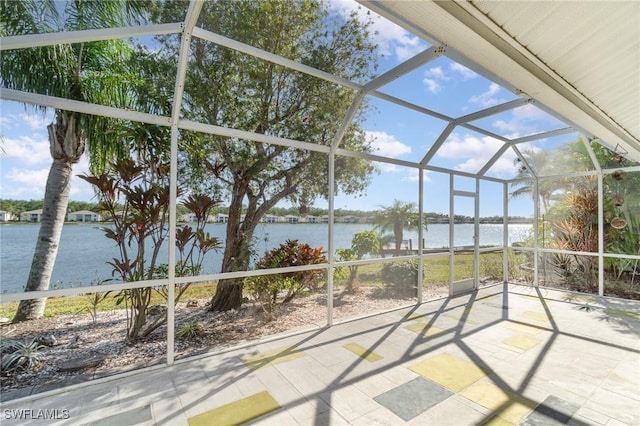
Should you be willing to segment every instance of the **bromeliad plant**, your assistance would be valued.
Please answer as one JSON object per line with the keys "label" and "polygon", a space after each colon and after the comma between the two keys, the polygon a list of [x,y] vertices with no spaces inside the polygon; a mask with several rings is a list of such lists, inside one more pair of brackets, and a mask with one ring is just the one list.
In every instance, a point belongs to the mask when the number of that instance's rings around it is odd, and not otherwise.
{"label": "bromeliad plant", "polygon": [[[169,231],[169,164],[150,142],[138,150],[134,159],[122,159],[114,161],[101,175],[80,177],[94,186],[98,194],[100,211],[113,225],[102,228],[106,237],[114,241],[119,249],[119,258],[113,258],[109,264],[113,267],[112,275],[128,282],[168,278],[168,265],[160,261],[160,255]],[[207,217],[218,202],[205,195],[190,195],[182,204],[198,218],[194,227],[185,224],[176,230],[176,277],[200,274],[202,263],[207,252],[220,249],[219,240],[204,231]],[[145,337],[167,321],[166,312],[149,321],[148,310],[153,292],[160,293],[167,301],[167,286],[122,289],[117,298],[117,303],[124,304],[127,310],[127,339],[132,340]],[[188,284],[177,284],[174,302],[178,302],[189,286]],[[182,193],[178,188],[178,197]]]}

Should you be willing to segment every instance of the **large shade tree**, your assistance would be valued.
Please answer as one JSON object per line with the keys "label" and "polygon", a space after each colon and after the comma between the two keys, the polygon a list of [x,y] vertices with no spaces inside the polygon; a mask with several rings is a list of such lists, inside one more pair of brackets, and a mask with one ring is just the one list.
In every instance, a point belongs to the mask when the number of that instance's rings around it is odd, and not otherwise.
{"label": "large shade tree", "polygon": [[[199,39],[193,38],[185,86],[184,106],[186,117],[205,123],[327,146],[331,144],[355,96],[353,90]],[[328,155],[321,153],[235,138],[182,132],[183,162],[184,168],[181,176],[193,186],[205,187],[226,197],[230,204],[221,272],[249,270],[254,230],[264,215],[281,200],[289,200],[304,212],[318,196],[328,196]],[[353,81],[362,81],[372,76],[375,70],[375,47],[368,37],[368,24],[362,24],[354,15],[337,19],[329,16],[327,3],[304,1],[217,1],[204,3],[198,25],[207,30]],[[336,190],[354,193],[363,192],[373,169],[371,163],[348,157],[338,157],[335,164]],[[211,305],[212,310],[238,309],[242,301],[242,280],[220,280]],[[357,114],[341,141],[340,146],[355,151],[370,151],[370,146],[358,125],[359,118]],[[179,13],[175,3],[166,3],[165,14]]]}
{"label": "large shade tree", "polygon": [[[65,44],[4,51],[0,67],[0,80],[3,87],[75,100],[122,107],[128,107],[130,82],[129,73],[130,47],[123,39],[85,43]],[[47,126],[52,163],[46,182],[42,220],[25,291],[48,290],[68,204],[73,165],[79,161],[86,148],[90,150],[92,168],[98,169],[111,157],[124,154],[122,148],[110,135],[110,120],[103,117],[56,109],[52,123]],[[142,2],[127,0],[61,2],[41,0],[1,1],[0,35],[5,36],[47,33],[122,26],[141,18]],[[44,313],[46,298],[21,301],[13,321],[19,321],[41,317]],[[45,113],[44,107],[34,107]]]}

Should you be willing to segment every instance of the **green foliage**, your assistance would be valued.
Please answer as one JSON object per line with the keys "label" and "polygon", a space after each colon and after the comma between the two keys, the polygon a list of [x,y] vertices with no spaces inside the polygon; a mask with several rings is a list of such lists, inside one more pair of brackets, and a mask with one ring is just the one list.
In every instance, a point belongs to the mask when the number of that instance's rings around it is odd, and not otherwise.
{"label": "green foliage", "polygon": [[[190,62],[185,79],[184,104],[185,118],[212,125],[327,146],[331,145],[356,95],[355,90],[238,52],[200,38],[193,38]],[[229,198],[229,216],[222,272],[242,270],[248,266],[250,253],[246,246],[252,242],[255,229],[261,218],[281,201],[287,200],[305,212],[316,198],[329,196],[327,158],[324,153],[240,139],[181,131],[181,177],[191,190]],[[376,47],[369,31],[371,22],[364,22],[355,13],[346,17],[328,13],[330,4],[318,1],[245,1],[204,2],[199,22],[200,27],[297,62],[328,72],[351,81],[365,81],[376,75]],[[364,192],[374,171],[372,163],[358,158],[341,156],[335,162],[336,189],[352,195]],[[368,153],[372,149],[360,127],[364,119],[363,109],[359,109],[339,144],[341,148]],[[242,292],[236,291],[238,282],[222,280],[211,306],[212,310],[226,310],[239,307]],[[168,63],[174,63],[179,44],[178,37],[163,37],[159,56]],[[173,2],[164,2],[158,12],[163,22],[174,22],[179,13]]]}
{"label": "green foliage", "polygon": [[279,292],[283,291],[287,292],[287,296],[292,295],[289,301],[296,295],[305,295],[309,292],[303,288],[300,283],[292,277],[284,276],[280,274],[275,275],[259,276],[250,277],[244,280],[244,287],[254,301],[260,306],[270,319],[274,318],[276,309],[278,305],[277,301]]}
{"label": "green foliage", "polygon": [[35,340],[25,343],[18,341],[10,341],[2,339],[1,345],[2,353],[2,360],[1,367],[3,374],[9,374],[20,371],[30,371],[39,365],[42,360],[42,353],[39,351],[45,347],[41,345]]}
{"label": "green foliage", "polygon": [[[283,244],[265,253],[256,265],[257,269],[268,269],[320,264],[327,262],[327,258],[322,252],[322,247],[314,248],[305,243],[301,244],[296,240],[286,240]],[[272,304],[277,302],[280,291],[287,291],[281,303],[288,303],[297,295],[306,291],[313,292],[318,291],[323,274],[323,270],[306,270],[275,275],[258,277],[258,281],[274,281],[270,283],[257,283],[251,284],[256,288],[263,289],[267,287],[271,288]]]}
{"label": "green foliage", "polygon": [[418,281],[418,264],[417,260],[406,260],[408,261],[388,262],[383,264],[380,272],[382,281],[386,284],[390,285],[399,291],[415,291]]}
{"label": "green foliage", "polygon": [[[167,278],[169,274],[168,266],[158,261],[160,250],[168,237],[169,189],[169,165],[167,159],[166,129],[141,124],[132,126],[131,135],[134,139],[131,148],[135,158],[115,160],[98,176],[79,176],[94,186],[100,200],[100,211],[112,222],[112,226],[102,228],[106,237],[114,241],[119,249],[120,257],[108,262],[113,268],[112,274],[126,282]],[[205,195],[190,195],[182,204],[198,218],[195,229],[188,224],[176,229],[176,277],[199,274],[205,254],[220,247],[218,240],[204,231],[205,219],[218,202]],[[157,291],[166,301],[168,296],[166,287],[162,286],[156,289],[149,287],[122,290],[116,298],[117,303],[127,306],[127,339],[133,339],[146,336],[166,322],[166,315],[161,315],[147,325],[147,312],[152,299],[152,292]],[[178,285],[174,301],[178,302],[188,287],[189,283]]]}
{"label": "green foliage", "polygon": [[[351,248],[341,248],[336,250],[336,254],[339,261],[350,261],[362,259],[366,254],[378,254],[380,250],[380,246],[378,234],[374,231],[360,231],[353,236]],[[357,289],[358,283],[357,277],[358,265],[350,265],[348,268],[348,276],[342,267],[335,268],[334,278],[342,279],[346,276],[346,291],[353,291]]]}
{"label": "green foliage", "polygon": [[[405,203],[395,199],[392,206],[384,207],[382,211],[376,212],[373,218],[374,223],[377,229],[382,233],[390,231],[392,232],[396,256],[400,254],[404,230],[418,229],[420,225],[420,217],[417,211],[417,207],[415,203]],[[387,241],[390,239],[383,236],[380,240]],[[427,221],[425,216],[424,223],[425,229]]]}
{"label": "green foliage", "polygon": [[201,336],[204,332],[203,327],[201,323],[197,321],[192,321],[184,324],[180,326],[176,332],[176,337],[182,339],[192,339]]}

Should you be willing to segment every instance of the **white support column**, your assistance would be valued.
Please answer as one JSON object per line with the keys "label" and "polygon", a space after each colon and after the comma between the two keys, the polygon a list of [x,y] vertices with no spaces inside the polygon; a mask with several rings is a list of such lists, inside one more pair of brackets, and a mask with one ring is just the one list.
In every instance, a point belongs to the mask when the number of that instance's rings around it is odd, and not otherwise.
{"label": "white support column", "polygon": [[474,288],[476,291],[479,287],[480,269],[479,241],[479,220],[480,210],[479,201],[480,183],[480,179],[476,178],[475,192],[474,203]]}
{"label": "white support column", "polygon": [[598,293],[600,296],[604,296],[604,210],[603,175],[601,169],[597,175],[598,193]]}
{"label": "white support column", "polygon": [[180,116],[186,71],[192,30],[195,25],[203,4],[199,1],[191,1],[185,20],[185,28],[182,35],[173,100],[171,122],[171,147],[170,170],[170,197],[169,220],[169,241],[167,320],[167,364],[171,366],[174,362],[175,318],[175,274],[176,256],[175,251],[176,245],[177,209],[177,173],[178,139],[179,131],[178,124]]}
{"label": "white support column", "polygon": [[424,246],[423,242],[424,236],[424,202],[424,171],[421,167],[419,170],[419,204],[418,202],[419,213],[418,248],[419,252],[418,265],[417,294],[417,303],[421,304],[423,300],[423,278]]}
{"label": "white support column", "polygon": [[451,172],[449,175],[450,179],[450,191],[449,195],[450,199],[449,212],[450,212],[449,229],[449,296],[453,296],[454,264],[454,197],[454,176]]}
{"label": "white support column", "polygon": [[509,254],[508,249],[509,239],[508,241],[509,233],[508,208],[508,199],[509,195],[508,188],[508,183],[504,181],[503,186],[503,283],[508,283],[509,279]]}
{"label": "white support column", "polygon": [[328,184],[329,188],[328,195],[328,255],[329,268],[327,270],[327,326],[333,326],[333,298],[334,290],[333,286],[334,264],[334,213],[335,203],[334,198],[335,176],[335,149],[332,149],[328,155],[329,175]]}
{"label": "white support column", "polygon": [[534,240],[534,257],[533,261],[534,275],[533,282],[534,280],[534,286],[538,287],[539,283],[538,279],[539,251],[539,234],[538,230],[539,228],[538,223],[539,213],[539,180],[537,177],[534,182],[534,215],[533,222],[534,230],[533,228]]}

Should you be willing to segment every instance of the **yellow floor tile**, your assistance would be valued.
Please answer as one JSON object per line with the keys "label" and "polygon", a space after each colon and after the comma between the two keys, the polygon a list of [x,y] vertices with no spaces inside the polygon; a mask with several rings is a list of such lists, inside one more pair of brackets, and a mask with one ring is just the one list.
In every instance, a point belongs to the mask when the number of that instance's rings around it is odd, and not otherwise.
{"label": "yellow floor tile", "polygon": [[529,311],[525,311],[522,315],[523,318],[535,320],[536,321],[545,322],[549,321],[549,319],[546,313],[542,312]]}
{"label": "yellow floor tile", "polygon": [[188,419],[189,426],[204,426],[213,425],[220,426],[239,425],[278,409],[282,407],[278,403],[267,391],[264,391],[206,412],[193,416]]}
{"label": "yellow floor tile", "polygon": [[486,422],[481,425],[485,426],[516,426],[515,424],[497,416],[494,416]]}
{"label": "yellow floor tile", "polygon": [[445,331],[437,327],[432,326],[428,326],[427,324],[421,322],[417,322],[406,326],[404,328],[409,330],[423,335],[429,337],[440,334]]}
{"label": "yellow floor tile", "polygon": [[410,367],[410,370],[431,380],[454,392],[458,392],[490,373],[490,371],[486,371],[471,362],[467,361],[446,353],[442,353],[422,361]]}
{"label": "yellow floor tile", "polygon": [[605,310],[605,313],[609,315],[624,316],[637,319],[640,319],[640,314],[635,312],[626,311],[617,309],[610,308]]}
{"label": "yellow floor tile", "polygon": [[521,396],[504,390],[492,383],[485,381],[478,381],[460,392],[460,395],[492,411],[503,419],[507,420],[517,425],[523,419],[536,407],[537,403]]}
{"label": "yellow floor tile", "polygon": [[255,370],[261,368],[272,365],[288,361],[305,356],[304,352],[294,347],[281,347],[273,350],[242,358],[242,360],[248,368]]}
{"label": "yellow floor tile", "polygon": [[503,340],[500,345],[501,347],[521,353],[525,352],[535,346],[541,342],[541,340],[526,336],[519,335]]}
{"label": "yellow floor tile", "polygon": [[343,346],[346,349],[354,353],[364,359],[370,362],[374,362],[383,359],[383,357],[364,347],[358,344],[354,343],[350,343]]}
{"label": "yellow floor tile", "polygon": [[518,332],[534,335],[538,334],[544,331],[544,329],[517,323],[509,323],[505,326],[508,328],[514,330]]}

